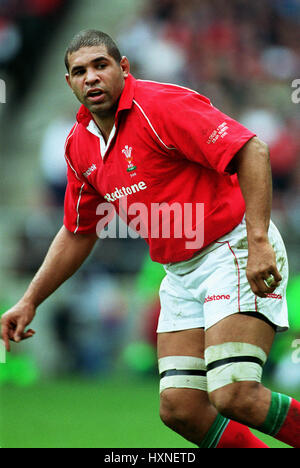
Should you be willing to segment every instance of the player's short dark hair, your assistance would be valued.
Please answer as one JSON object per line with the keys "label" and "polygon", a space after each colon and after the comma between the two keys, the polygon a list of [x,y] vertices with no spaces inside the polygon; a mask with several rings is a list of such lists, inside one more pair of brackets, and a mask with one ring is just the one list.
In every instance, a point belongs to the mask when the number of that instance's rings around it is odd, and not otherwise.
{"label": "player's short dark hair", "polygon": [[119,64],[122,58],[122,57],[118,47],[111,37],[107,34],[101,31],[92,29],[90,30],[84,30],[75,35],[66,51],[65,56],[65,64],[68,71],[69,71],[69,55],[75,52],[84,47],[105,46],[108,53]]}

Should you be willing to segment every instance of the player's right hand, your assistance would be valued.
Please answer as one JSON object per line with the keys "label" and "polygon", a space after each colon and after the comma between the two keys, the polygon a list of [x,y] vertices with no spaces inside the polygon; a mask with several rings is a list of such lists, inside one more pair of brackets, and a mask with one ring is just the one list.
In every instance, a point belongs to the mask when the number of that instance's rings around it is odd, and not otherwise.
{"label": "player's right hand", "polygon": [[25,330],[25,329],[31,322],[35,316],[36,310],[34,306],[30,304],[21,301],[18,303],[4,314],[2,315],[1,322],[1,334],[7,351],[10,352],[10,341],[13,341],[17,343],[21,341],[32,337],[35,333],[35,331],[31,329]]}

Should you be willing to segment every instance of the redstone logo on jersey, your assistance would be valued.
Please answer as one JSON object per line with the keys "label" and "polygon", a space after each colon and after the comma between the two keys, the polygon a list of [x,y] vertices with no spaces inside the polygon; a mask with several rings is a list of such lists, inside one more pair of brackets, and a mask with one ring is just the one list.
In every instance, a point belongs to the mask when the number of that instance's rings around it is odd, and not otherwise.
{"label": "redstone logo on jersey", "polygon": [[118,188],[116,187],[114,192],[110,193],[108,193],[103,197],[109,202],[113,202],[121,198],[126,197],[129,195],[132,195],[147,188],[147,185],[142,180],[141,182],[134,184],[130,186]]}
{"label": "redstone logo on jersey", "polygon": [[[204,203],[183,203],[175,202],[170,204],[165,202],[147,204],[140,202],[129,203],[128,199],[139,192],[147,189],[147,184],[143,181],[139,182],[130,186],[116,187],[114,191],[103,196],[108,203],[102,203],[98,205],[96,213],[101,219],[97,225],[97,234],[101,239],[108,238],[138,238],[138,237],[155,239],[186,238],[185,245],[186,249],[201,249],[204,244]],[[120,224],[117,219],[115,209],[113,202],[118,202],[118,214],[121,219],[128,228],[124,229],[124,224],[120,229]]]}

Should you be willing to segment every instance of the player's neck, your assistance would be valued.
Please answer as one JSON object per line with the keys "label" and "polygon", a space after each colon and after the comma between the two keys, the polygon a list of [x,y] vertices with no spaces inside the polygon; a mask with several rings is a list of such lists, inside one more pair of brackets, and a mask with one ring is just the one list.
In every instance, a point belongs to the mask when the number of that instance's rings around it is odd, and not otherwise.
{"label": "player's neck", "polygon": [[100,130],[106,143],[107,143],[110,134],[113,128],[115,121],[115,112],[110,115],[105,117],[94,114],[93,115],[94,120],[96,124]]}

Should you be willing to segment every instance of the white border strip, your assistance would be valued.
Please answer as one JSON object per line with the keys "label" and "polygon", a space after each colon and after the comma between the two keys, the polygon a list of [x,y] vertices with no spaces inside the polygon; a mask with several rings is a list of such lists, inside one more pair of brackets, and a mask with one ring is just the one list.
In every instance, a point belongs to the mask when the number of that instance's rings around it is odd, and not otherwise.
{"label": "white border strip", "polygon": [[75,235],[78,232],[80,220],[79,208],[82,196],[82,193],[85,186],[85,183],[82,184],[79,194],[79,196],[76,208],[77,216],[77,226],[74,232]]}
{"label": "white border strip", "polygon": [[[74,173],[77,179],[81,182],[82,182],[76,171],[69,160],[66,154],[66,150],[69,140],[74,134],[78,126],[77,122],[72,132],[67,139],[65,145],[65,159],[67,163],[71,169]],[[74,234],[78,233],[79,228],[80,218],[79,209],[82,196],[83,190],[85,186],[85,183],[83,183],[80,189],[77,205],[76,204],[77,220],[76,222],[77,226],[75,230],[74,229]]]}
{"label": "white border strip", "polygon": [[0,341],[0,364],[5,364],[6,362],[6,351],[4,342],[1,338]]}
{"label": "white border strip", "polygon": [[74,134],[77,128],[78,124],[77,122],[73,130],[73,131],[69,136],[66,141],[64,149],[65,149],[65,159],[67,163],[68,164],[78,180],[81,181],[81,180],[78,175],[76,171],[67,157],[66,152],[67,145],[69,141],[69,140]]}

